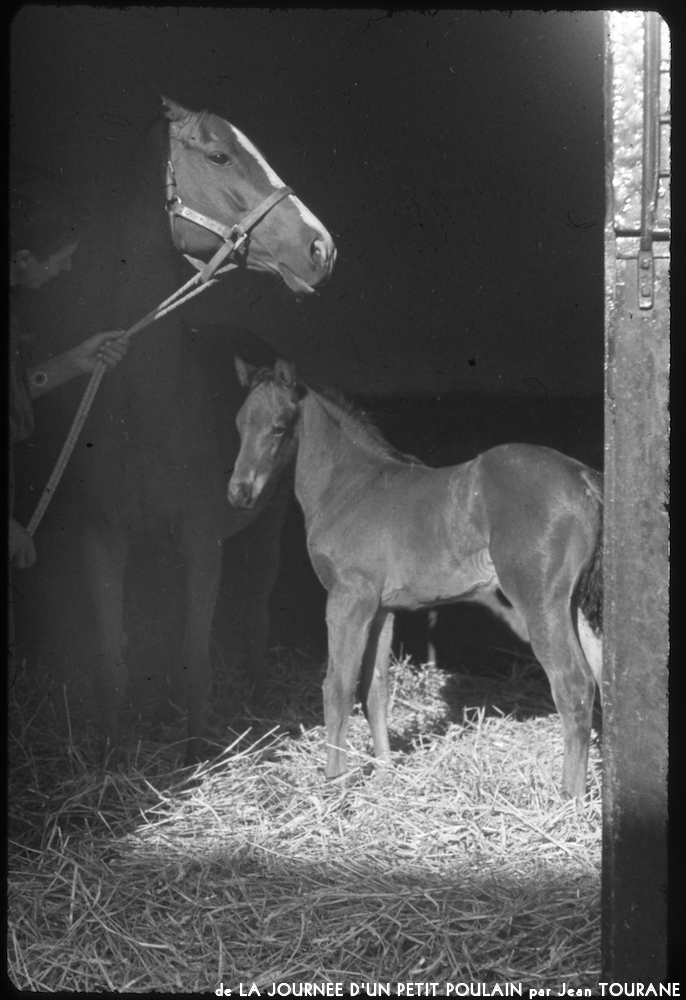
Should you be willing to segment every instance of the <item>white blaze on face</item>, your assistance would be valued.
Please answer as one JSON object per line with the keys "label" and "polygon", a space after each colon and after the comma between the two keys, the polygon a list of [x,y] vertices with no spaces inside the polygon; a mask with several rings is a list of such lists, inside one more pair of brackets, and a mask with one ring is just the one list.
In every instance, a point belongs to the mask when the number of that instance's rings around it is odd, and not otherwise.
{"label": "white blaze on face", "polygon": [[598,685],[602,693],[602,637],[595,634],[581,611],[579,610],[577,623],[580,643],[587,661],[592,671]]}
{"label": "white blaze on face", "polygon": [[276,188],[285,186],[282,181],[268,163],[259,151],[245,135],[234,126],[230,126],[239,144],[250,153],[263,169],[271,184]]}
{"label": "white blaze on face", "polygon": [[[243,148],[251,154],[260,165],[271,184],[276,188],[280,188],[286,186],[259,151],[245,135],[234,126],[230,126],[237,140]],[[294,194],[288,197],[296,207],[304,223],[321,234],[321,238],[327,238],[328,234],[320,222],[306,206]]]}
{"label": "white blaze on face", "polygon": [[270,474],[269,472],[256,475],[251,485],[254,501],[257,501],[261,495],[269,480]]}

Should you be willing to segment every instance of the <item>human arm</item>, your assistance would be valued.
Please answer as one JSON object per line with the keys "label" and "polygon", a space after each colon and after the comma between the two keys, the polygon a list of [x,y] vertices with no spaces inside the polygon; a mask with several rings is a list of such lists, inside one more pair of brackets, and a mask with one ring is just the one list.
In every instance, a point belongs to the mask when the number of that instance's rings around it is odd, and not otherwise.
{"label": "human arm", "polygon": [[123,331],[118,330],[99,333],[89,338],[79,345],[61,354],[46,360],[42,364],[28,369],[29,392],[32,399],[43,394],[83,373],[92,373],[100,360],[112,368],[124,357],[128,348],[128,341],[122,339]]}

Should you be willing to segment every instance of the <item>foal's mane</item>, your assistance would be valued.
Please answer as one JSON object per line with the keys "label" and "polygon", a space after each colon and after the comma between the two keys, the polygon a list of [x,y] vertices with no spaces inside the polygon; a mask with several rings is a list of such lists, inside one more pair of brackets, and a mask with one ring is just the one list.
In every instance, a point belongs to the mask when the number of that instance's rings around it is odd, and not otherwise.
{"label": "foal's mane", "polygon": [[[421,461],[414,456],[404,453],[393,447],[384,437],[367,412],[358,407],[336,390],[311,384],[297,383],[296,389],[302,397],[309,393],[317,397],[330,417],[339,423],[344,433],[348,431],[357,443],[365,446],[378,457],[390,459],[409,465],[424,465]],[[278,381],[271,368],[262,368],[253,375],[253,385]]]}
{"label": "foal's mane", "polygon": [[368,413],[331,388],[321,389],[307,386],[310,391],[324,401],[325,407],[330,414],[332,409],[344,432],[352,431],[355,442],[367,447],[380,458],[390,459],[410,465],[422,464],[419,460],[398,450],[387,441]]}

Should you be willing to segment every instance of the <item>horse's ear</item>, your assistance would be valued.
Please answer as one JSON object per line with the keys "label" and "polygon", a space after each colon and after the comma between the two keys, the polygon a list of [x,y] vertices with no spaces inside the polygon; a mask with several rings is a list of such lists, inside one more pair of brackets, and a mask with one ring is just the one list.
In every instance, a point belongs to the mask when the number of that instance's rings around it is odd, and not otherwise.
{"label": "horse's ear", "polygon": [[293,388],[296,383],[296,375],[295,366],[279,358],[276,362],[274,368],[274,373],[275,377],[289,388]]}
{"label": "horse's ear", "polygon": [[245,387],[252,386],[254,374],[259,370],[255,367],[245,362],[240,358],[236,356],[235,359],[235,368],[241,385]]}
{"label": "horse's ear", "polygon": [[176,102],[162,95],[162,101],[165,118],[178,124],[183,124],[193,113]]}

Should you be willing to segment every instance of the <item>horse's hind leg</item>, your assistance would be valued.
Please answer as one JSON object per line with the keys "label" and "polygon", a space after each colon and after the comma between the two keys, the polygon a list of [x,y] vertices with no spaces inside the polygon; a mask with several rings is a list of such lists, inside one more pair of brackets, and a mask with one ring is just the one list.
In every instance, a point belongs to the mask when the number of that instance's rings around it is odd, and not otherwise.
{"label": "horse's hind leg", "polygon": [[124,579],[128,547],[128,537],[125,531],[109,527],[99,527],[87,523],[82,536],[82,549],[85,573],[99,628],[98,647],[95,651],[96,674],[94,687],[108,750],[117,744],[119,737],[119,714],[127,680],[127,670],[123,657]]}
{"label": "horse's hind leg", "polygon": [[186,615],[181,668],[188,718],[187,726],[188,736],[185,764],[191,764],[200,759],[201,741],[204,734],[206,710],[212,683],[212,675],[209,651],[211,627],[220,583],[222,548],[218,531],[209,530],[203,523],[184,524],[180,546],[186,562]]}
{"label": "horse's hind leg", "polygon": [[351,590],[337,588],[330,592],[327,604],[328,645],[329,649],[327,674],[323,686],[324,713],[327,735],[327,753],[326,776],[329,780],[340,776],[346,769],[346,743],[349,720],[354,704],[357,684],[368,639],[370,625],[378,607],[377,595]]}
{"label": "horse's hind leg", "polygon": [[274,496],[273,500],[237,538],[245,544],[245,562],[241,568],[242,584],[245,591],[244,618],[241,624],[244,634],[244,652],[251,700],[255,706],[261,706],[265,696],[267,671],[267,649],[270,622],[269,613],[270,598],[278,575],[281,531],[289,494],[285,491]]}
{"label": "horse's hind leg", "polygon": [[389,666],[394,619],[393,614],[385,609],[380,609],[372,621],[367,646],[363,657],[361,687],[361,699],[365,714],[371,729],[376,757],[390,763],[390,748],[387,729],[387,709],[389,697]]}

